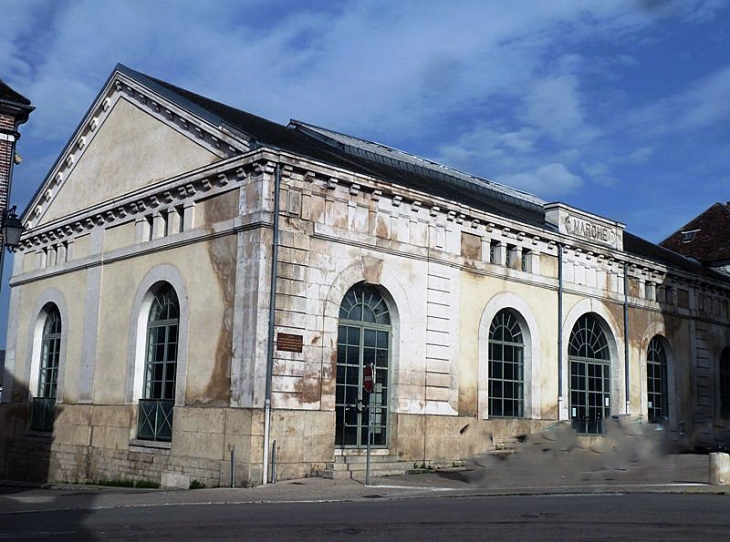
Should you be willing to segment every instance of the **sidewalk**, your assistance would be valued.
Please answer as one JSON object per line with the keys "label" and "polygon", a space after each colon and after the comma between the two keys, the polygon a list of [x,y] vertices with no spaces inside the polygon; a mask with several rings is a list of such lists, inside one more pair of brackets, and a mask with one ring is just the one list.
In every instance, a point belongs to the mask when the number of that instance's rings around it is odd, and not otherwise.
{"label": "sidewalk", "polygon": [[503,457],[491,455],[475,459],[473,463],[463,468],[438,470],[421,473],[371,479],[370,486],[351,480],[330,480],[318,478],[284,481],[252,488],[222,488],[191,490],[148,490],[59,485],[48,488],[21,487],[9,485],[0,486],[0,515],[46,510],[67,510],[176,505],[204,505],[223,504],[345,501],[375,499],[427,498],[453,496],[491,496],[547,494],[646,493],[709,493],[722,494],[730,492],[730,486],[712,486],[708,484],[709,459],[707,455],[670,455],[641,459],[625,459],[616,454],[601,454],[586,450],[576,450],[572,456],[548,457],[521,453]]}

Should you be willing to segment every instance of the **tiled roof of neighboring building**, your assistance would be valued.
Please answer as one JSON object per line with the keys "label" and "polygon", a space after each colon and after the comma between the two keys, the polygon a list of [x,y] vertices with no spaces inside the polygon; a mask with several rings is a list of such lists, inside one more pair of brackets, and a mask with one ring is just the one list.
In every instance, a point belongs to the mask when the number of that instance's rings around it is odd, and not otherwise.
{"label": "tiled roof of neighboring building", "polygon": [[722,274],[703,266],[700,262],[696,260],[645,240],[628,232],[624,232],[623,237],[624,250],[628,253],[665,265],[677,268],[685,271],[717,280],[728,281],[727,275]]}
{"label": "tiled roof of neighboring building", "polygon": [[15,102],[19,104],[25,105],[29,105],[31,104],[30,100],[29,100],[8,86],[5,82],[0,79],[0,100],[5,100]]}
{"label": "tiled roof of neighboring building", "polygon": [[661,246],[710,265],[730,262],[730,203],[716,203],[705,211],[660,243]]}

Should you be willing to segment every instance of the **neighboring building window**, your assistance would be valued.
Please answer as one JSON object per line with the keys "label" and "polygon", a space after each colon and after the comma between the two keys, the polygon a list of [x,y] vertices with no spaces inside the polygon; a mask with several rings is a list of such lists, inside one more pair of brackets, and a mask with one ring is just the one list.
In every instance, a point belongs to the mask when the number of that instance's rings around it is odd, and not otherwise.
{"label": "neighboring building window", "polygon": [[690,243],[695,240],[696,236],[696,234],[701,230],[697,229],[694,229],[696,230],[685,231],[681,232],[682,238],[682,243]]}
{"label": "neighboring building window", "polygon": [[668,417],[668,395],[667,360],[665,350],[659,337],[654,337],[649,344],[647,355],[647,395],[648,417],[650,423],[664,423]]}
{"label": "neighboring building window", "polygon": [[520,417],[524,415],[524,351],[523,332],[513,312],[508,309],[503,309],[497,313],[491,324],[489,334],[489,355],[488,412],[490,416]]}
{"label": "neighboring building window", "polygon": [[730,419],[730,348],[725,348],[721,355],[719,372],[720,398],[720,410],[722,418]]}
{"label": "neighboring building window", "polygon": [[143,440],[170,441],[172,436],[172,423],[177,365],[179,314],[179,305],[175,291],[168,283],[158,289],[153,299],[149,314],[147,329],[146,358],[144,379],[143,398],[139,402],[138,438]]}
{"label": "neighboring building window", "polygon": [[31,429],[36,431],[51,432],[53,428],[53,422],[57,389],[57,383],[59,366],[61,342],[61,320],[59,310],[53,305],[48,308],[43,328],[41,347],[41,354],[37,395],[33,399],[31,418]]}

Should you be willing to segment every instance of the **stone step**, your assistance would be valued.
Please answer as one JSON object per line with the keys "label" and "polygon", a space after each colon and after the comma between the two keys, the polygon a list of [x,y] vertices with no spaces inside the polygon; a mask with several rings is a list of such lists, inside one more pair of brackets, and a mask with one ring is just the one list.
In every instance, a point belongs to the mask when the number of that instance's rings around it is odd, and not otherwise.
{"label": "stone step", "polygon": [[[329,462],[325,465],[325,469],[316,473],[317,476],[330,479],[349,479],[364,480],[367,467],[367,456],[353,455],[351,456],[337,456],[333,462]],[[377,477],[399,475],[405,474],[409,470],[413,468],[412,462],[406,462],[400,461],[390,456],[371,456],[370,463],[370,475]]]}

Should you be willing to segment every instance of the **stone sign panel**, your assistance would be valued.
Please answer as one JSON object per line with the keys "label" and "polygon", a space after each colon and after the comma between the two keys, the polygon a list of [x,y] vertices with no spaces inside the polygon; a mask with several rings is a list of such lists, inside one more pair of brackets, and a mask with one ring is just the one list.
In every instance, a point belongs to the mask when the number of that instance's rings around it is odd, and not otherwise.
{"label": "stone sign panel", "polygon": [[609,220],[568,206],[561,203],[554,203],[545,206],[547,222],[556,225],[561,233],[574,237],[581,240],[611,247],[623,251],[623,235],[624,225],[618,222]]}

